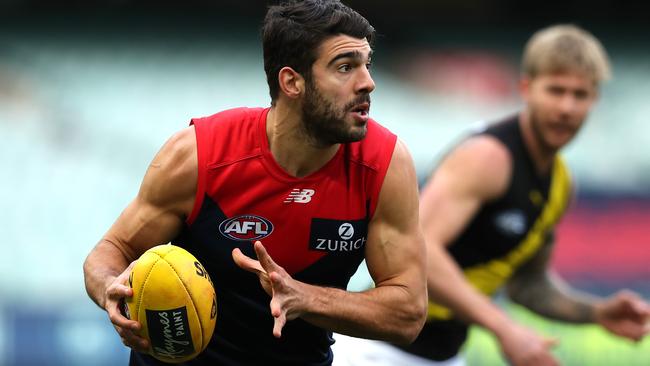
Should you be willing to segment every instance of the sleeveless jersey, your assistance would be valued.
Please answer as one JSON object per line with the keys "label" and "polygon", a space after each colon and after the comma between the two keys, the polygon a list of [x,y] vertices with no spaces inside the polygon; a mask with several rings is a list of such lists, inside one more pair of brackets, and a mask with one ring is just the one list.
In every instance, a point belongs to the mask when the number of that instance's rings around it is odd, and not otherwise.
{"label": "sleeveless jersey", "polygon": [[[284,268],[294,279],[311,284],[345,289],[364,257],[369,222],[376,208],[380,190],[394,150],[396,136],[370,119],[366,137],[361,141],[341,145],[335,156],[318,171],[303,178],[293,177],[281,168],[274,159],[269,148],[266,130],[267,109],[240,108],[222,112],[212,116],[193,120],[197,136],[198,184],[194,209],[187,221],[185,229],[174,243],[187,249],[204,265],[214,284],[217,298],[217,316],[215,332],[207,349],[187,365],[328,365],[332,363],[331,333],[299,318],[286,322],[279,340],[272,335],[273,318],[270,312],[270,297],[263,289],[256,275],[242,269],[233,262],[231,251],[239,247],[245,255],[256,258],[252,243],[259,239],[276,263]],[[131,364],[144,365],[161,364],[148,355],[132,352]]]}
{"label": "sleeveless jersey", "polygon": [[[540,176],[536,171],[523,139],[518,117],[513,117],[491,126],[479,133],[495,137],[506,146],[512,158],[512,177],[505,194],[498,199],[487,203],[482,206],[463,232],[448,247],[448,252],[462,269],[467,280],[477,289],[487,295],[492,295],[505,284],[518,268],[534,256],[545,242],[567,207],[570,195],[570,177],[566,166],[561,157],[557,154],[550,175]],[[427,322],[415,342],[403,348],[412,353],[434,360],[444,360],[454,356],[465,341],[467,334],[467,325],[454,318],[450,310],[441,306],[430,302]]]}

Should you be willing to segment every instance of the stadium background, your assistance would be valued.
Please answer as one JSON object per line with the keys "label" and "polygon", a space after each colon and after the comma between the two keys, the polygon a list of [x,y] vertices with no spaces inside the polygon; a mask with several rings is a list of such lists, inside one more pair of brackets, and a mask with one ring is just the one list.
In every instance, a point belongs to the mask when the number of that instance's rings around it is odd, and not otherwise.
{"label": "stadium background", "polygon": [[[137,191],[148,162],[168,136],[185,125],[191,117],[207,115],[229,107],[269,105],[257,30],[266,7],[264,1],[141,1],[117,0],[92,2],[3,0],[0,4],[0,182],[0,365],[125,365],[128,354],[105,316],[84,294],[82,264],[85,256]],[[411,147],[420,179],[424,180],[439,155],[479,120],[492,120],[515,111],[520,103],[516,89],[519,57],[523,44],[532,31],[555,22],[574,22],[590,30],[603,41],[613,60],[614,79],[602,89],[602,99],[581,134],[565,151],[579,188],[572,209],[559,228],[559,245],[552,264],[572,285],[605,296],[624,286],[650,297],[650,191],[650,102],[650,57],[647,3],[579,0],[556,2],[450,0],[434,1],[347,1],[369,19],[379,31],[373,68],[376,84],[371,115],[397,133]],[[545,321],[504,300],[500,301],[517,319],[563,341],[555,352],[566,365],[650,365],[650,338],[636,345],[611,337],[593,326],[571,326]],[[498,351],[489,335],[475,330],[468,348],[469,365],[502,365]],[[353,286],[364,282],[359,276]]]}

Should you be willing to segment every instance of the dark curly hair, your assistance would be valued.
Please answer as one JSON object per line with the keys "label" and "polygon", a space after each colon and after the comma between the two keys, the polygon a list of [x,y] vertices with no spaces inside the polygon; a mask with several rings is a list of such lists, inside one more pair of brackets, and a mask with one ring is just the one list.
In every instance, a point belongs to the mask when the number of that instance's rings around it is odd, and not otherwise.
{"label": "dark curly hair", "polygon": [[346,35],[361,39],[365,37],[372,46],[375,30],[365,18],[355,11],[337,0],[291,0],[283,1],[278,5],[269,7],[261,30],[263,46],[264,67],[267,77],[272,104],[274,105],[279,93],[278,73],[284,67],[291,67],[306,79],[311,81],[311,68],[317,57],[317,48],[328,38],[338,35]]}

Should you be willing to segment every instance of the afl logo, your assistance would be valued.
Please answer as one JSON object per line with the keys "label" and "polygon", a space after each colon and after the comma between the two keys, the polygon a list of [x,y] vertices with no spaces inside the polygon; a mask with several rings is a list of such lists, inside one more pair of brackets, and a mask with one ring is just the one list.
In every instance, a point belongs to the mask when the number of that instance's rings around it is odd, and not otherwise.
{"label": "afl logo", "polygon": [[252,215],[241,215],[223,221],[219,226],[219,230],[223,236],[229,239],[241,241],[248,241],[257,240],[269,236],[273,230],[273,226],[271,222],[263,217]]}

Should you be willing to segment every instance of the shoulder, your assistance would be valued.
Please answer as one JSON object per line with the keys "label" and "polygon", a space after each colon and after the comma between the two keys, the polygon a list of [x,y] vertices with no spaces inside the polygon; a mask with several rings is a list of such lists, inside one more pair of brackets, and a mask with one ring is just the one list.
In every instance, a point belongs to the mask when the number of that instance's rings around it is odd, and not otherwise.
{"label": "shoulder", "polygon": [[475,169],[490,167],[492,169],[499,168],[503,165],[508,165],[513,160],[510,152],[506,145],[495,137],[490,135],[482,134],[470,137],[464,140],[452,150],[448,157],[458,160],[462,160],[466,164]]}
{"label": "shoulder", "polygon": [[189,158],[196,156],[196,129],[192,125],[177,132],[170,137],[160,151],[156,159],[164,158],[165,161],[169,160],[177,162],[186,160]]}
{"label": "shoulder", "polygon": [[185,168],[186,162],[191,161],[196,157],[196,151],[197,147],[195,126],[189,126],[173,134],[165,143],[152,162],[152,167],[157,167],[164,168],[164,171],[171,171]]}
{"label": "shoulder", "polygon": [[469,138],[463,141],[446,156],[434,174],[433,179],[445,179],[469,190],[486,200],[496,198],[505,192],[511,179],[513,159],[509,149],[499,140],[492,135],[481,134]]}
{"label": "shoulder", "polygon": [[251,117],[258,116],[266,109],[262,108],[258,108],[238,107],[224,110],[207,116],[201,117],[193,118],[191,124],[202,123],[208,123],[221,122],[225,121],[246,119]]}

